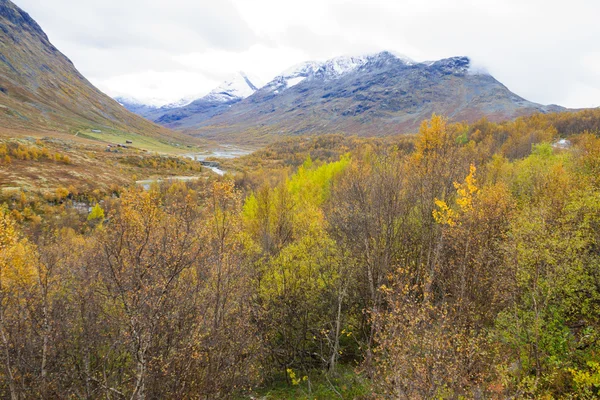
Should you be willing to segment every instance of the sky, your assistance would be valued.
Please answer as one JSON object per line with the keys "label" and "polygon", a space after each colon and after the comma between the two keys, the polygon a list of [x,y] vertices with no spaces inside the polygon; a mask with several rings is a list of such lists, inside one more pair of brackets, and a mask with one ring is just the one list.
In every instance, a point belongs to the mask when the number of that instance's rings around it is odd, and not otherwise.
{"label": "sky", "polygon": [[310,60],[324,60],[343,55],[356,55],[387,50],[403,54],[417,61],[435,60],[453,56],[469,56],[475,65],[486,70],[515,93],[529,100],[544,104],[556,104],[573,108],[600,107],[600,0],[231,0],[13,0],[40,24],[54,45],[72,60],[81,73],[107,94],[138,99],[148,104],[160,105],[186,98],[201,97],[239,71],[244,71],[260,86],[291,66]]}

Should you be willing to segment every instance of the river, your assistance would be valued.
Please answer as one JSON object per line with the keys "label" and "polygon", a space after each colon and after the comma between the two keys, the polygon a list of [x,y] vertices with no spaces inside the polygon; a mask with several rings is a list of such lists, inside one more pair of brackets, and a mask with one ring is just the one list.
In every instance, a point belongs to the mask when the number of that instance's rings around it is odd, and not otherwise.
{"label": "river", "polygon": [[[187,154],[186,157],[193,159],[200,162],[207,161],[205,160],[215,158],[218,159],[232,159],[247,155],[253,152],[254,150],[245,148],[241,148],[236,146],[230,145],[222,145],[217,149],[204,153]],[[227,172],[215,166],[204,166],[217,174],[222,176]]]}
{"label": "river", "polygon": [[[250,154],[255,150],[241,148],[231,145],[223,145],[218,148],[204,153],[187,154],[184,156],[200,162],[213,158],[222,159],[232,159]],[[169,177],[156,179],[152,179],[136,181],[136,184],[141,185],[147,191],[153,183],[167,181],[191,181],[199,179],[201,178],[196,176],[193,177],[178,176],[174,177]],[[216,166],[204,166],[220,176],[224,175],[227,172]]]}

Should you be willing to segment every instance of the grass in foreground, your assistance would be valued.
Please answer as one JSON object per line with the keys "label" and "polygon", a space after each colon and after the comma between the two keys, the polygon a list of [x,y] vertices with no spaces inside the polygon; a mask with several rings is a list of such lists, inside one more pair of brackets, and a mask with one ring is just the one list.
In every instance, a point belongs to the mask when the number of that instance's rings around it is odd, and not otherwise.
{"label": "grass in foreground", "polygon": [[341,365],[335,374],[330,375],[323,371],[312,371],[305,378],[299,371],[295,372],[299,381],[295,386],[288,377],[282,373],[275,377],[274,381],[262,388],[258,388],[239,397],[238,400],[247,399],[274,400],[281,399],[297,400],[320,399],[343,399],[347,400],[352,399],[368,399],[372,397],[372,388],[369,380],[355,371],[352,367]]}

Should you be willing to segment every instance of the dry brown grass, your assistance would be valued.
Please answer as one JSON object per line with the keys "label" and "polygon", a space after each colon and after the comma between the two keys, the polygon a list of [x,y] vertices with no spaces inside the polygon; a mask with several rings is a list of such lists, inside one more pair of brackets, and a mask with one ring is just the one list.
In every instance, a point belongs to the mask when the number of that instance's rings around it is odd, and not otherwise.
{"label": "dry brown grass", "polygon": [[[168,176],[199,175],[198,168],[190,168],[191,161],[163,162],[152,168],[153,163],[131,163],[131,158],[155,159],[159,156],[177,158],[177,154],[157,153],[135,147],[123,148],[113,148],[113,152],[106,152],[107,144],[101,142],[64,133],[47,131],[19,131],[0,129],[0,143],[12,143],[20,144],[22,148],[44,148],[50,153],[68,157],[70,163],[44,158],[24,160],[12,158],[10,163],[0,159],[0,191],[23,190],[45,193],[54,191],[58,188],[73,186],[82,191],[89,191],[133,184],[136,180]],[[212,173],[202,171],[202,175]]]}

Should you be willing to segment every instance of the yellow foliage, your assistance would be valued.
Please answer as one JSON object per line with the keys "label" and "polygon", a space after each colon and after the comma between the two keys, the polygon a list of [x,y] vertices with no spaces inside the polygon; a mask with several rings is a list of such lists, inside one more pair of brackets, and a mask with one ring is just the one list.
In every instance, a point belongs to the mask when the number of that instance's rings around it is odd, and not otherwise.
{"label": "yellow foliage", "polygon": [[476,168],[472,163],[470,167],[470,172],[465,179],[464,183],[460,184],[455,182],[454,185],[457,190],[458,197],[456,201],[460,208],[462,212],[467,212],[473,210],[473,201],[474,197],[479,190],[476,184],[476,180],[475,176]]}
{"label": "yellow foliage", "polygon": [[432,152],[443,147],[447,140],[447,120],[440,116],[434,114],[430,121],[424,120],[421,125],[419,132],[419,138],[416,144],[416,154],[419,156]]}
{"label": "yellow foliage", "polygon": [[15,245],[17,240],[14,223],[11,218],[9,218],[3,211],[0,215],[0,251],[4,251],[9,248]]}
{"label": "yellow foliage", "polygon": [[34,268],[36,259],[34,247],[25,239],[20,239],[15,223],[8,213],[0,210],[0,280],[3,290],[9,290],[16,286],[29,286],[35,282],[36,269]]}
{"label": "yellow foliage", "polygon": [[308,379],[308,377],[306,376],[301,377],[303,378],[298,378],[295,373],[291,368],[289,368],[286,370],[290,379],[292,383],[292,385],[299,385],[301,382],[309,380]]}
{"label": "yellow foliage", "polygon": [[600,387],[600,363],[591,361],[587,363],[589,370],[580,370],[571,368],[567,370],[572,374],[574,382],[577,388],[582,392],[591,394],[594,390],[598,390]]}
{"label": "yellow foliage", "polygon": [[59,188],[57,188],[55,193],[58,200],[61,200],[65,198],[69,195],[69,191],[67,188],[61,187]]}
{"label": "yellow foliage", "polygon": [[[479,191],[479,190],[475,176],[476,168],[472,163],[470,167],[470,172],[463,183],[459,183],[455,182],[454,185],[457,190],[457,197],[456,202],[459,207],[460,214],[465,214],[473,211],[473,204],[475,197]],[[435,199],[435,205],[439,208],[433,211],[433,216],[436,222],[443,225],[456,226],[458,222],[459,213],[451,209],[445,201],[437,199]]]}
{"label": "yellow foliage", "polygon": [[456,212],[449,207],[446,202],[435,198],[435,204],[439,210],[433,210],[433,216],[436,222],[443,225],[455,226],[456,222],[455,220],[457,216]]}
{"label": "yellow foliage", "polygon": [[35,145],[25,145],[13,142],[0,143],[0,159],[3,159],[5,164],[10,164],[13,158],[17,160],[25,160],[23,161],[31,160],[35,161],[46,160],[53,160],[67,164],[71,164],[71,160],[68,156],[64,156],[59,153],[52,153],[38,140]]}

